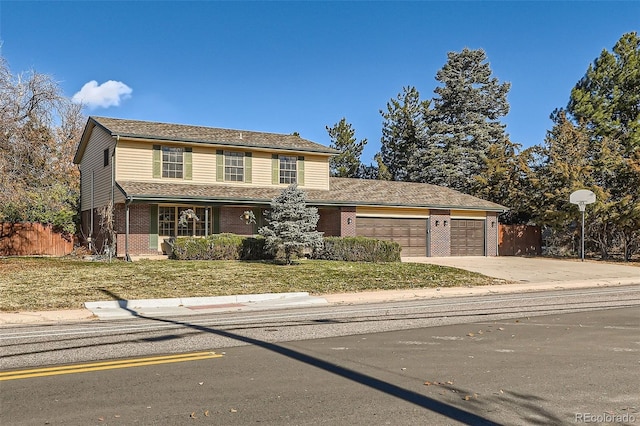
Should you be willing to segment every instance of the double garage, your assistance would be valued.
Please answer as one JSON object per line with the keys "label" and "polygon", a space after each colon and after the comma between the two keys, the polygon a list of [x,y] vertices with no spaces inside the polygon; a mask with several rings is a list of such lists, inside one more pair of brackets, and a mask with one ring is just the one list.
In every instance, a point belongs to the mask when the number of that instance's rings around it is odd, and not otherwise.
{"label": "double garage", "polygon": [[[357,217],[356,224],[356,235],[398,242],[402,247],[402,257],[421,257],[435,255],[429,251],[429,219],[403,218]],[[451,219],[435,225],[449,228],[450,240],[450,256],[485,256],[485,219]]]}

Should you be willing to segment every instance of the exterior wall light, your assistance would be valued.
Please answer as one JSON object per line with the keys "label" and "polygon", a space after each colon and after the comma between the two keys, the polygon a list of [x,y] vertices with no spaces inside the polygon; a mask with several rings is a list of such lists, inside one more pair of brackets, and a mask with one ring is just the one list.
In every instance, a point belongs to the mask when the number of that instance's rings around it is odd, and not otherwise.
{"label": "exterior wall light", "polygon": [[439,226],[439,220],[436,220],[435,222],[435,226]]}
{"label": "exterior wall light", "polygon": [[446,221],[445,219],[443,225],[446,227],[448,223],[447,219]]}
{"label": "exterior wall light", "polygon": [[348,225],[352,224],[353,221],[351,217],[347,218],[347,224],[350,224]]}

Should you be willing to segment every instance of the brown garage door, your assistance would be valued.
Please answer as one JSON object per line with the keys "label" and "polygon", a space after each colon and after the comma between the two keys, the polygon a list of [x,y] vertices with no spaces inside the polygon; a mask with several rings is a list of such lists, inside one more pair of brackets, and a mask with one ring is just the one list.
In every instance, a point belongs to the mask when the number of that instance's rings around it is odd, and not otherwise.
{"label": "brown garage door", "polygon": [[404,257],[417,257],[426,256],[427,223],[427,219],[374,218],[361,217],[357,217],[356,222],[356,235],[398,242],[402,247],[401,255]]}
{"label": "brown garage door", "polygon": [[483,256],[485,253],[485,238],[484,231],[485,221],[481,220],[451,219],[451,256]]}

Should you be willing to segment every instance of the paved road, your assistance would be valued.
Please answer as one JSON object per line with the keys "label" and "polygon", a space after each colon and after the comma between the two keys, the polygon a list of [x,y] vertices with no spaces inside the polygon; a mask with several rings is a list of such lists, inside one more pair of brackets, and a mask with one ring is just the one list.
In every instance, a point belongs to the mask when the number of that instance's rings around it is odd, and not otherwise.
{"label": "paved road", "polygon": [[22,368],[135,356],[141,356],[184,352],[187,348],[195,351],[229,347],[245,344],[242,340],[228,337],[225,332],[236,333],[248,338],[275,343],[279,342],[378,332],[470,322],[480,319],[494,320],[596,309],[637,306],[640,311],[640,285],[514,294],[489,294],[481,296],[428,299],[370,304],[342,305],[316,305],[306,308],[256,312],[249,311],[213,313],[180,317],[172,316],[139,317],[126,320],[0,327],[1,369]]}
{"label": "paved road", "polygon": [[[294,425],[340,424],[368,425],[539,424],[574,424],[579,417],[622,425],[640,422],[640,397],[638,359],[640,348],[640,311],[635,307],[531,317],[526,315],[504,320],[483,319],[461,324],[275,343],[248,336],[241,326],[224,331],[228,337],[243,341],[245,345],[213,350],[223,357],[187,362],[0,382],[2,390],[0,424],[23,425],[151,424],[166,425],[201,424],[271,424]],[[202,326],[199,334],[220,335],[220,329]]]}

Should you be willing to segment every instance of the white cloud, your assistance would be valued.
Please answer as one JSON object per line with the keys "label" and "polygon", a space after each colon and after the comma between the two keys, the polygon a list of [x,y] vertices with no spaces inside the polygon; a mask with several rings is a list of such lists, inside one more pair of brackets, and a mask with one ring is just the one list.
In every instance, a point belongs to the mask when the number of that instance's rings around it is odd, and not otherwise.
{"label": "white cloud", "polygon": [[113,106],[119,106],[121,101],[131,97],[132,89],[122,82],[110,80],[98,86],[98,82],[94,80],[85,84],[80,91],[73,95],[72,100],[75,103],[81,103],[92,109],[99,107],[106,108]]}

